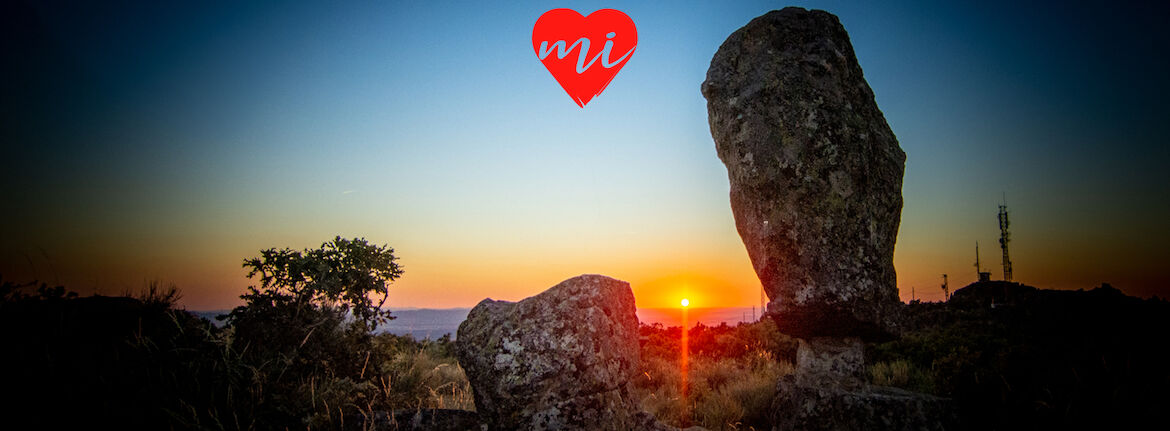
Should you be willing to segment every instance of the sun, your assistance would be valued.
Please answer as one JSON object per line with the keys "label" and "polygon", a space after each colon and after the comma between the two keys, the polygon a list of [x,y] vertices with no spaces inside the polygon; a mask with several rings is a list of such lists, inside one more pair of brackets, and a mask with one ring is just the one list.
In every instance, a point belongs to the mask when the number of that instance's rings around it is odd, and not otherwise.
{"label": "sun", "polygon": [[685,298],[684,297],[681,301],[681,306],[684,307],[688,307],[690,303],[689,299]]}

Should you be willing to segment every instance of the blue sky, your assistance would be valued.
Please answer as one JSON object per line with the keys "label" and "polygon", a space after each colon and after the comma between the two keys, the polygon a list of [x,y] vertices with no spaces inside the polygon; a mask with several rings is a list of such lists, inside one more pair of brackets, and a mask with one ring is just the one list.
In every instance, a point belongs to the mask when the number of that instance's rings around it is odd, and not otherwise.
{"label": "blue sky", "polygon": [[[579,273],[600,272],[633,282],[640,304],[672,303],[669,284],[716,305],[752,304],[758,288],[732,223],[725,171],[715,154],[699,89],[711,57],[727,35],[757,16],[788,4],[769,2],[521,2],[509,3],[387,2],[260,4],[206,2],[175,6],[116,2],[81,6],[49,1],[6,6],[6,49],[23,64],[7,78],[4,201],[0,272],[6,279],[42,279],[80,290],[118,293],[154,278],[179,284],[192,308],[228,307],[247,283],[238,262],[265,247],[313,247],[335,235],[360,236],[396,247],[408,271],[391,296],[396,306],[469,306],[485,296],[517,300]],[[913,285],[919,297],[938,299],[942,272],[958,285],[973,280],[974,241],[998,278],[995,211],[1004,194],[1013,213],[1015,278],[1045,288],[1088,288],[1105,281],[1135,295],[1165,294],[1170,187],[1167,141],[1170,12],[1157,3],[871,2],[795,2],[840,16],[879,104],[906,152],[905,205],[895,261],[904,300]],[[530,42],[532,26],[541,13],[558,6],[586,13],[605,7],[620,9],[634,19],[640,35],[637,51],[601,96],[582,109],[576,106],[534,56]]]}

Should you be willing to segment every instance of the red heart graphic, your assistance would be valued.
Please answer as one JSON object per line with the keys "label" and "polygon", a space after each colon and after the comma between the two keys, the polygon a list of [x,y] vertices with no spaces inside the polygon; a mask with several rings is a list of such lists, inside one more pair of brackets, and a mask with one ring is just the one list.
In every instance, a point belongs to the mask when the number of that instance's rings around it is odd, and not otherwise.
{"label": "red heart graphic", "polygon": [[637,33],[634,23],[626,14],[614,9],[601,9],[585,17],[571,9],[560,8],[547,11],[536,21],[532,36],[533,46],[538,58],[552,74],[556,80],[581,108],[602,92],[631,57],[637,44]]}

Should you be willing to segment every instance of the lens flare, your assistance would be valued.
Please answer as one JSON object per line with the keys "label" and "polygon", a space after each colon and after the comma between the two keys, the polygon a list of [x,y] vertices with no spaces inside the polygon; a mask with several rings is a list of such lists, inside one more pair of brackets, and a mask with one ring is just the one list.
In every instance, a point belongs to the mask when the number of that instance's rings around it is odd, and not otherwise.
{"label": "lens flare", "polygon": [[689,327],[688,310],[689,300],[684,297],[681,301],[682,308],[681,313],[682,328],[681,326],[680,361],[680,389],[681,419],[683,423],[690,424],[690,404],[688,400],[688,393],[689,385],[688,381],[689,369]]}

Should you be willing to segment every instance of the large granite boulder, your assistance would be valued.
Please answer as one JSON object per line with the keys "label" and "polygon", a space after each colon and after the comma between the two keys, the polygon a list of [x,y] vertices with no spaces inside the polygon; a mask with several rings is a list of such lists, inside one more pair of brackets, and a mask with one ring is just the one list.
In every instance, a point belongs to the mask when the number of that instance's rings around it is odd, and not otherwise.
{"label": "large granite boulder", "polygon": [[729,36],[713,58],[701,91],[708,101],[709,123],[719,157],[727,167],[730,184],[730,199],[738,230],[770,301],[768,309],[785,333],[800,337],[845,336],[879,339],[897,332],[894,316],[900,304],[892,258],[902,205],[901,190],[905,156],[879,108],[857,61],[848,35],[835,15],[822,11],[790,7],[762,15]]}
{"label": "large granite boulder", "polygon": [[482,421],[492,430],[615,429],[641,429],[651,426],[653,420],[640,412],[630,393],[631,385],[639,366],[638,324],[633,293],[628,283],[600,275],[583,275],[565,281],[540,294],[515,303],[486,299],[473,308],[457,332],[457,355],[471,383],[477,410]]}

